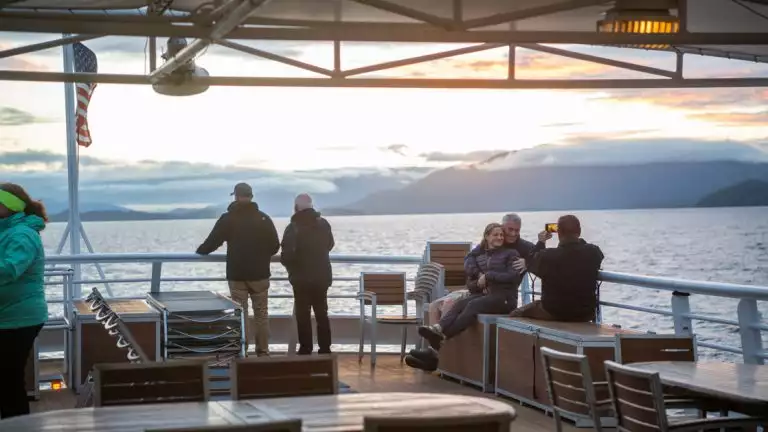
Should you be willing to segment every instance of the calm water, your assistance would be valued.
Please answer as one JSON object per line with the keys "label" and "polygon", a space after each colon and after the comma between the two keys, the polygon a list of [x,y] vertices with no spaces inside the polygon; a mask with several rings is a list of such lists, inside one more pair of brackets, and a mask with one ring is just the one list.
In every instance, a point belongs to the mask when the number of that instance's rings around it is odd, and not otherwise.
{"label": "calm water", "polygon": [[[576,212],[582,222],[585,239],[600,246],[606,255],[605,270],[684,278],[768,286],[768,207],[753,208],[593,211]],[[485,224],[500,220],[502,214],[456,214],[450,215],[362,216],[329,217],[336,240],[335,254],[421,255],[427,240],[478,242]],[[214,220],[188,221],[106,222],[85,223],[85,229],[96,251],[106,253],[151,252],[193,252],[213,226]],[[670,293],[666,292],[604,284],[601,295],[604,300],[654,307],[670,308]],[[659,316],[606,308],[603,320],[627,327],[665,332],[672,329],[671,320]],[[224,277],[224,264],[177,263],[164,265],[164,277]],[[691,296],[692,312],[735,319],[736,300]],[[740,338],[735,330],[718,324],[694,322],[694,329],[701,339],[737,346]],[[533,241],[545,223],[555,221],[561,212],[523,212],[523,237]],[[102,266],[108,278],[150,278],[150,265],[126,263]],[[407,271],[412,278],[416,269],[412,266],[335,265],[334,271],[337,276],[356,276],[362,270],[379,271],[392,270]],[[198,282],[194,283],[164,283],[162,289],[227,291],[225,282]],[[44,233],[44,242],[49,254],[54,252],[66,224],[52,224]],[[149,283],[137,284],[112,284],[114,295],[139,295],[149,290]],[[356,313],[356,305],[352,300],[334,299],[330,305],[333,313]],[[276,299],[271,302],[272,310],[289,313],[291,300]],[[335,283],[333,293],[353,293],[358,289],[354,283]],[[278,282],[273,284],[272,293],[289,293],[289,286]],[[98,277],[94,266],[84,266],[84,278],[93,279]],[[275,223],[281,236],[288,218],[276,218]],[[273,275],[284,275],[282,267],[273,264]],[[60,290],[51,288],[50,297],[60,297]],[[760,304],[761,311],[768,314],[768,305]]]}

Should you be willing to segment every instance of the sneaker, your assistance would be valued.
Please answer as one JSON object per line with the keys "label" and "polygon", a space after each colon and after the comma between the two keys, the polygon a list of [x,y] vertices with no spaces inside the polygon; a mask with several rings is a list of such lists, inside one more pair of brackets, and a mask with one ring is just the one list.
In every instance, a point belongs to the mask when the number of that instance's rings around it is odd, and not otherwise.
{"label": "sneaker", "polygon": [[413,368],[422,370],[428,372],[433,372],[437,369],[438,361],[436,357],[430,360],[428,359],[423,360],[410,355],[405,357],[405,363],[409,366]]}
{"label": "sneaker", "polygon": [[431,326],[420,326],[418,329],[418,334],[427,341],[434,350],[439,351],[443,342],[445,338],[444,334],[435,328]]}
{"label": "sneaker", "polygon": [[332,351],[329,349],[320,349],[319,351],[318,349],[318,354],[323,355],[323,354],[328,355],[332,354]]}

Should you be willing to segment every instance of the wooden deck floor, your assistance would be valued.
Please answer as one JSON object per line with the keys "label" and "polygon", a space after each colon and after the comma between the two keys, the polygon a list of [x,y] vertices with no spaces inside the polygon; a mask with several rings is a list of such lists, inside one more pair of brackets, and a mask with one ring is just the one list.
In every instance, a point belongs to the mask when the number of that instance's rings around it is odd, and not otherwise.
{"label": "wooden deck floor", "polygon": [[[514,406],[518,416],[514,424],[514,431],[533,431],[554,430],[554,420],[538,410],[522,406],[514,401],[496,397],[491,394],[485,394],[470,386],[460,384],[440,377],[435,374],[428,374],[400,364],[398,355],[378,355],[376,368],[371,369],[368,356],[362,364],[358,364],[356,355],[339,355],[339,380],[358,392],[421,392],[462,394],[487,397],[505,401]],[[42,392],[40,400],[31,403],[32,412],[39,412],[74,408],[76,395],[68,390],[57,392]],[[564,421],[564,431],[579,430]],[[49,364],[45,368],[56,367]]]}

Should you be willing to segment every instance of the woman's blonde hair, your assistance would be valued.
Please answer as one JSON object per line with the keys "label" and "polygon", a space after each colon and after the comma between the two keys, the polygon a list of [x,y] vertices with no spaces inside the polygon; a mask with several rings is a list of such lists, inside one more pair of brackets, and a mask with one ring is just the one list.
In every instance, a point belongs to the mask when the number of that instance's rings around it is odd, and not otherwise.
{"label": "woman's blonde hair", "polygon": [[503,229],[502,225],[498,223],[490,223],[485,227],[480,245],[483,249],[488,249],[488,242],[486,238],[495,228]]}

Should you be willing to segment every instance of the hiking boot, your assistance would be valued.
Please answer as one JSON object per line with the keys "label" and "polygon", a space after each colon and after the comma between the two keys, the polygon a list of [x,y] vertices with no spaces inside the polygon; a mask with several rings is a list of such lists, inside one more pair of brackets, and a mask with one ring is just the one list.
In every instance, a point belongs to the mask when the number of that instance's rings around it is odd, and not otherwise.
{"label": "hiking boot", "polygon": [[410,351],[409,355],[420,360],[429,360],[436,359],[440,356],[437,351],[430,347],[422,349],[414,349]]}
{"label": "hiking boot", "polygon": [[421,337],[425,339],[434,350],[439,351],[443,342],[445,338],[444,334],[437,328],[434,326],[420,326],[418,329],[418,333]]}
{"label": "hiking boot", "polygon": [[436,357],[432,359],[425,359],[423,360],[410,355],[405,356],[405,362],[408,366],[428,372],[433,372],[437,369],[438,361]]}

